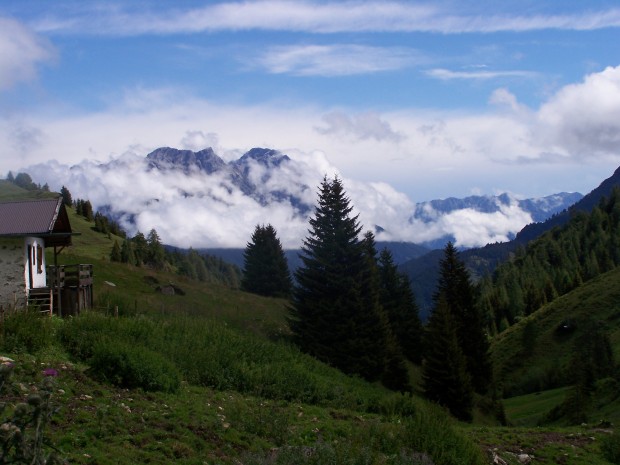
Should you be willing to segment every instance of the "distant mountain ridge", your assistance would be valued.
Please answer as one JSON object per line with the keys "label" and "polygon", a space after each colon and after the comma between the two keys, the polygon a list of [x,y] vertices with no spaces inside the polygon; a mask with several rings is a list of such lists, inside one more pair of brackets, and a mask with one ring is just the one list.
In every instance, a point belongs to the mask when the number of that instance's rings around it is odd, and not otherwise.
{"label": "distant mountain ridge", "polygon": [[[410,223],[417,220],[428,224],[437,221],[443,216],[462,210],[469,210],[486,214],[498,213],[515,206],[530,215],[532,222],[536,223],[546,220],[571,206],[583,198],[582,193],[572,192],[573,193],[563,192],[539,198],[520,199],[506,192],[496,196],[470,196],[463,198],[449,198],[417,203],[413,214],[410,219]],[[457,242],[453,235],[447,234],[433,240],[420,243],[431,249],[438,249],[443,247],[448,241]],[[515,238],[518,231],[507,234],[510,241]]]}
{"label": "distant mountain ridge", "polygon": [[544,221],[552,215],[565,209],[582,199],[583,195],[576,192],[571,193],[563,192],[540,198],[518,199],[505,192],[496,196],[470,196],[463,198],[448,198],[417,203],[412,218],[428,222],[433,221],[438,213],[443,214],[462,209],[471,209],[485,213],[491,213],[500,211],[502,206],[509,206],[515,203],[522,209],[530,213],[534,222]]}
{"label": "distant mountain ridge", "polygon": [[[175,171],[188,175],[199,172],[209,175],[220,175],[223,182],[227,182],[238,188],[246,195],[254,199],[264,206],[272,202],[282,202],[289,203],[302,215],[308,215],[313,207],[302,200],[295,192],[314,188],[306,184],[265,190],[269,180],[284,167],[291,167],[296,164],[289,156],[277,150],[266,148],[252,148],[238,159],[227,163],[209,147],[197,152],[166,147],[160,147],[147,155],[148,166],[150,170],[158,170],[163,173]],[[518,199],[507,193],[494,196],[471,196],[461,199],[453,197],[416,203],[413,212],[408,219],[409,223],[420,222],[430,224],[449,214],[459,210],[468,210],[488,214],[500,212],[505,208],[516,205],[530,216],[533,222],[543,221],[573,204],[582,198],[581,194],[564,192],[541,198]],[[448,241],[455,238],[447,233],[430,241],[417,241],[423,246],[431,249],[440,248]],[[390,224],[379,224],[375,225],[375,232],[389,231]],[[507,236],[513,239],[517,230]],[[289,178],[287,182],[295,182]]]}
{"label": "distant mountain ridge", "polygon": [[[131,234],[155,228],[166,243],[173,247],[216,248],[244,248],[255,224],[271,223],[277,230],[286,248],[299,248],[307,232],[308,220],[314,209],[318,187],[324,176],[339,172],[321,153],[296,153],[293,157],[272,148],[252,148],[233,160],[221,158],[211,146],[197,151],[161,146],[145,155],[129,152],[108,162],[96,163],[86,160],[72,167],[55,164],[34,166],[35,177],[42,182],[69,186],[74,197],[89,199],[95,208],[115,220]],[[443,247],[449,239],[462,248],[493,242],[509,241],[527,223],[552,216],[573,203],[581,194],[559,193],[539,199],[519,199],[509,193],[496,196],[470,196],[463,199],[451,198],[415,203],[389,186],[345,179],[345,187],[365,229],[374,230],[378,242],[411,243],[430,249]],[[407,253],[401,257],[405,261],[413,257]]]}
{"label": "distant mountain ridge", "polygon": [[[620,186],[620,166],[610,177],[606,179],[596,188],[569,207],[543,221],[527,225],[509,242],[489,244],[483,247],[469,249],[461,251],[461,257],[475,279],[492,272],[500,262],[505,261],[515,250],[554,228],[566,224],[569,220],[574,211],[583,211],[590,212],[600,201],[604,197],[608,197],[614,187]],[[432,305],[432,298],[435,288],[439,266],[439,262],[443,254],[442,250],[433,250],[427,254],[413,259],[401,264],[399,269],[409,276],[415,294],[424,315],[428,314]]]}

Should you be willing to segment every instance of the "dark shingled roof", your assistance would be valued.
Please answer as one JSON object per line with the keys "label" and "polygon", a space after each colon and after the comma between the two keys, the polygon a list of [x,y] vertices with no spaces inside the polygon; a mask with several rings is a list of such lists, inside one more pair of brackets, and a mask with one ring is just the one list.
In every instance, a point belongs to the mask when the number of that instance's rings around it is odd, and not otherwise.
{"label": "dark shingled roof", "polygon": [[72,232],[67,213],[61,197],[45,199],[23,200],[0,203],[0,236],[9,237],[18,237],[31,236],[44,238],[46,246],[70,245]]}

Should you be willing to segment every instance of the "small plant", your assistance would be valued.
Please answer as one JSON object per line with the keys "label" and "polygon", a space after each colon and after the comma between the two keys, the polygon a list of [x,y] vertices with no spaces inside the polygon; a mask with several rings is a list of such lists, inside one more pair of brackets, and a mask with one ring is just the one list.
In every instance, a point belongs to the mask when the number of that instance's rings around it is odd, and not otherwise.
{"label": "small plant", "polygon": [[601,441],[600,446],[601,452],[604,458],[608,461],[614,464],[620,464],[620,433],[614,430],[614,433],[608,436],[604,437]]}
{"label": "small plant", "polygon": [[132,346],[116,341],[112,342],[107,341],[99,343],[95,346],[93,356],[90,362],[92,373],[97,377],[124,388],[141,388],[147,391],[156,391],[173,392],[177,391],[180,385],[180,374],[174,365],[160,354],[140,346]]}
{"label": "small plant", "polygon": [[[24,402],[17,402],[4,401],[0,402],[0,463],[26,463],[35,465],[65,463],[56,456],[54,450],[49,453],[47,449],[55,449],[48,443],[45,437],[45,429],[55,411],[51,401],[54,390],[54,377],[57,373],[54,369],[49,369],[44,372],[44,378],[38,386],[37,391],[29,394]],[[6,398],[4,391],[8,391],[10,386],[10,379],[13,368],[12,362],[6,361],[0,364],[0,393]]]}

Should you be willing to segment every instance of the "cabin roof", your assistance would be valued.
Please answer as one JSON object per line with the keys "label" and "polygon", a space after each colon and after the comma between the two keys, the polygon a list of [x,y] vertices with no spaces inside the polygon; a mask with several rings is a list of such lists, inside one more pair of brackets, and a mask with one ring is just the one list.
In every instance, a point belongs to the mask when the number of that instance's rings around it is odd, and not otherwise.
{"label": "cabin roof", "polygon": [[45,246],[65,246],[71,244],[72,232],[67,213],[61,197],[56,198],[29,200],[22,200],[7,202],[0,202],[0,236],[7,237],[22,237],[31,236],[44,238]]}

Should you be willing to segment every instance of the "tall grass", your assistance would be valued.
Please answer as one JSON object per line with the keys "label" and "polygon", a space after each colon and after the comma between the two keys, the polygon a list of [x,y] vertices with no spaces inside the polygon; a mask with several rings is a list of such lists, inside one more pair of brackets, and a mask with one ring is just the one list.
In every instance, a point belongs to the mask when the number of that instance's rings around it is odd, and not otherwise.
{"label": "tall grass", "polygon": [[[237,434],[248,434],[263,438],[279,447],[268,452],[249,452],[242,463],[259,465],[292,463],[307,464],[346,464],[475,465],[484,463],[480,450],[454,428],[453,421],[444,411],[409,395],[403,395],[346,375],[302,353],[295,347],[283,341],[276,342],[228,327],[225,323],[197,317],[158,315],[113,318],[96,312],[88,312],[76,317],[59,322],[55,339],[72,357],[89,365],[91,375],[122,387],[173,392],[178,389],[180,378],[191,385],[206,386],[223,391],[235,391],[265,400],[256,406],[231,403],[226,410],[226,420],[235,426]],[[297,406],[309,404],[328,408],[337,417],[351,418],[350,422],[338,422],[322,441],[320,432],[307,437],[291,424],[297,421]],[[40,321],[28,320],[31,329],[41,332]],[[16,324],[17,335],[28,331]],[[6,330],[11,341],[12,330]]]}
{"label": "tall grass", "polygon": [[414,409],[407,402],[407,397],[397,394],[390,395],[387,391],[371,386],[360,380],[350,378],[302,353],[295,347],[285,342],[274,343],[252,334],[239,332],[218,321],[182,316],[162,316],[123,318],[112,318],[94,312],[90,312],[66,322],[60,330],[60,340],[67,351],[79,360],[87,362],[91,360],[96,346],[103,343],[144,349],[164,355],[190,384],[206,386],[219,390],[233,390],[266,398],[373,411],[386,411],[398,409]]}
{"label": "tall grass", "polygon": [[13,313],[6,315],[0,327],[0,349],[7,352],[14,353],[35,353],[51,345],[54,340],[54,332],[55,325],[51,318],[41,316],[40,312],[33,310],[26,310]]}

